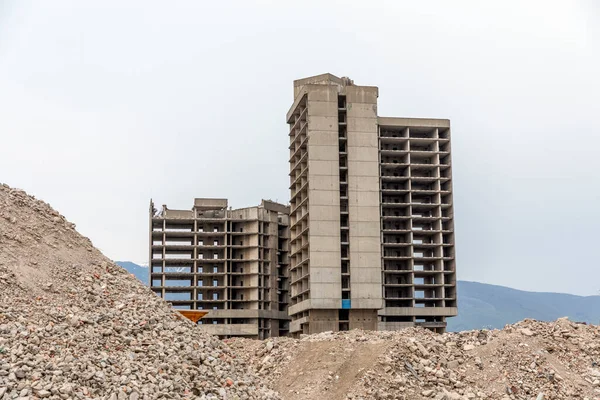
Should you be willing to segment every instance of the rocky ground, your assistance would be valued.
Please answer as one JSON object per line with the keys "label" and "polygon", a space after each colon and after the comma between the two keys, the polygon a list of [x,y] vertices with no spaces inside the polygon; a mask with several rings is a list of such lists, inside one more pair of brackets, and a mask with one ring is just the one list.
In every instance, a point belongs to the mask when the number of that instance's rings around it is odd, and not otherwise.
{"label": "rocky ground", "polygon": [[526,320],[501,330],[437,334],[421,329],[410,329],[398,332],[365,332],[357,331],[311,335],[299,339],[279,338],[262,342],[238,339],[228,341],[233,351],[241,357],[285,399],[317,400],[370,399],[533,399],[600,399],[600,369],[597,362],[600,358],[600,341],[598,327],[574,323],[565,318],[549,323]]}
{"label": "rocky ground", "polygon": [[190,322],[182,318],[146,287],[102,255],[87,239],[76,232],[74,226],[47,204],[7,185],[0,185],[0,400],[37,398],[58,399],[127,399],[132,400],[158,398],[245,399],[278,399],[277,395],[262,385],[260,380],[235,358],[228,346],[216,338],[204,333]]}

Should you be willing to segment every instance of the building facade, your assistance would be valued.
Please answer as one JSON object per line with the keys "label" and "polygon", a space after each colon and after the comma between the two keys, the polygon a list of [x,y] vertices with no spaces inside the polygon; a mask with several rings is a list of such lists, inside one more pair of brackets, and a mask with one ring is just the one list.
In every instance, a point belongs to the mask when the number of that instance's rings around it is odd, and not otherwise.
{"label": "building facade", "polygon": [[263,200],[260,206],[231,210],[226,199],[196,198],[192,210],[172,210],[164,206],[158,213],[151,202],[150,209],[150,284],[153,291],[180,309],[205,310],[210,312],[199,321],[207,332],[223,337],[240,336],[260,339],[287,334],[289,322],[287,313],[288,289],[289,207],[269,201]]}
{"label": "building facade", "polygon": [[353,329],[392,330],[419,325],[438,331],[445,331],[445,318],[457,315],[450,140],[450,124],[448,120],[379,117],[377,111],[378,87],[356,86],[351,80],[325,74],[294,81],[294,101],[287,115],[290,132],[290,247],[289,260],[290,282],[290,334]]}

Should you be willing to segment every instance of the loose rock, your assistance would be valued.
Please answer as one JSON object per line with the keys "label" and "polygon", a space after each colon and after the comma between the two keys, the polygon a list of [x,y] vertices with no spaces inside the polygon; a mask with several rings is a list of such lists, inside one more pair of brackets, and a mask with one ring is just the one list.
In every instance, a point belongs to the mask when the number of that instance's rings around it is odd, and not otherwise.
{"label": "loose rock", "polygon": [[[0,184],[0,400],[23,398],[77,399],[92,398],[117,400],[121,399],[188,398],[193,394],[200,399],[214,399],[218,396],[229,399],[279,399],[278,395],[271,390],[235,356],[221,340],[205,333],[124,270],[105,257],[62,216],[48,205],[19,190]],[[225,384],[227,378],[239,384]]]}

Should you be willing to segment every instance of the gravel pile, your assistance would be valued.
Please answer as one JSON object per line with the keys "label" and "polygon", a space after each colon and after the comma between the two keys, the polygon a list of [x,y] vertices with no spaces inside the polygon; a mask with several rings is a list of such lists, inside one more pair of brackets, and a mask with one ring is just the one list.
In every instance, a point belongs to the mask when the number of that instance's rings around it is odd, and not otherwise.
{"label": "gravel pile", "polygon": [[296,400],[430,399],[443,400],[565,400],[569,399],[600,400],[600,333],[597,326],[574,323],[564,318],[551,323],[526,320],[499,330],[472,331],[439,335],[423,329],[408,329],[396,332],[327,332],[298,339],[276,338],[263,341],[235,339],[224,342],[207,334],[177,313],[134,278],[105,257],[62,216],[45,203],[5,185],[0,185],[0,400],[25,399],[87,399],[134,400],[159,398],[242,399],[277,399]]}
{"label": "gravel pile", "polygon": [[[304,336],[297,340],[282,338],[259,342],[237,339],[230,341],[230,346],[261,376],[286,399],[311,400],[326,398],[330,400],[342,399],[431,399],[444,400],[501,399],[543,400],[566,399],[600,399],[600,333],[597,326],[578,324],[563,318],[553,322],[523,321],[500,330],[471,331],[438,335],[422,329],[411,329],[395,332],[366,332],[358,331],[331,333]],[[293,383],[286,379],[292,374],[296,377]],[[310,358],[302,356],[318,349]]]}
{"label": "gravel pile", "polygon": [[45,203],[5,185],[0,185],[0,400],[36,398],[51,399],[92,399],[131,400],[160,398],[241,399],[278,399],[277,394],[266,388],[231,351],[223,342],[200,331],[194,324],[183,318],[134,278],[105,257],[62,216]]}

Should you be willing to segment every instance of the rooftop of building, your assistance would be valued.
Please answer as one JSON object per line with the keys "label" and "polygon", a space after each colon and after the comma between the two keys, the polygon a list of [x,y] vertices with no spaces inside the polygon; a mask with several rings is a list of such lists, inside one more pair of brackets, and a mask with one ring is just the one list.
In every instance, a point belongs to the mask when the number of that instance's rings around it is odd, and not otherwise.
{"label": "rooftop of building", "polygon": [[[309,85],[336,85],[342,88],[349,86],[357,86],[378,88],[375,86],[356,85],[353,80],[348,77],[338,77],[330,73],[325,73],[296,80],[294,80],[294,102],[288,111],[286,119],[289,123],[290,118],[297,107],[302,97],[301,95],[305,92],[304,88]],[[392,117],[378,117],[378,124],[382,126],[393,127],[413,127],[450,128],[450,119],[422,118]]]}
{"label": "rooftop of building", "polygon": [[233,209],[232,207],[228,207],[228,200],[223,198],[194,198],[194,206],[188,210],[169,209],[165,203],[160,211],[155,208],[152,199],[150,205],[150,212],[153,217],[160,217],[166,214],[166,210],[172,215],[176,215],[180,218],[186,217],[193,218],[195,214],[194,211],[223,211],[227,210],[232,211],[238,211],[256,208],[262,208],[267,210],[285,214],[289,214],[290,206],[270,200],[262,199],[260,204],[253,206],[244,207]]}

